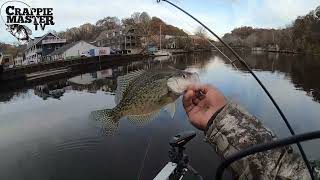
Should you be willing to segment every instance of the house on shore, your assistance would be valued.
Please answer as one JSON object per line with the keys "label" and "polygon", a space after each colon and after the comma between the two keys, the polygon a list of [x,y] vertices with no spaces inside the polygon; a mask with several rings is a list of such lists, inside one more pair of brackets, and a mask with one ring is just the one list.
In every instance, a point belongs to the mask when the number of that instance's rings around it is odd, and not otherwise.
{"label": "house on shore", "polygon": [[164,46],[168,49],[176,49],[177,47],[177,42],[179,37],[178,36],[166,35],[165,34],[165,38],[164,38],[166,42],[166,46]]}
{"label": "house on shore", "polygon": [[258,47],[252,47],[251,50],[254,51],[265,51],[266,49],[262,47],[256,46]]}
{"label": "house on shore", "polygon": [[40,37],[35,37],[35,39],[29,42],[25,50],[25,58],[22,64],[24,65],[42,62],[42,61],[46,60],[42,57],[44,57],[66,44],[66,39],[63,39],[52,33],[48,33]]}
{"label": "house on shore", "polygon": [[14,61],[12,56],[7,54],[1,54],[0,57],[1,55],[0,60],[1,60],[0,65],[1,65],[5,68],[6,68],[10,67],[14,65]]}
{"label": "house on shore", "polygon": [[82,40],[80,41],[75,42],[68,44],[67,44],[47,55],[46,58],[48,61],[65,60],[71,59],[74,58],[78,58],[82,56],[93,56],[95,55],[90,55],[90,50],[94,49],[98,48],[97,47],[93,45]]}
{"label": "house on shore", "polygon": [[22,55],[18,55],[18,56],[14,58],[14,65],[16,66],[20,66],[24,64],[22,64],[23,62],[23,56]]}
{"label": "house on shore", "polygon": [[277,44],[270,44],[267,46],[267,50],[271,52],[279,52],[280,50],[279,45]]}
{"label": "house on shore", "polygon": [[207,39],[198,35],[189,35],[189,37],[191,40],[191,45],[192,49],[201,49],[207,47],[209,44],[207,40],[205,40]]}
{"label": "house on shore", "polygon": [[100,33],[98,37],[95,39],[94,43],[99,47],[103,46],[108,47],[109,47],[113,50],[130,50],[134,53],[136,49],[141,49],[141,39],[140,41],[141,36],[140,35],[136,29],[130,26],[131,27],[121,27],[114,29],[110,30],[106,30]]}

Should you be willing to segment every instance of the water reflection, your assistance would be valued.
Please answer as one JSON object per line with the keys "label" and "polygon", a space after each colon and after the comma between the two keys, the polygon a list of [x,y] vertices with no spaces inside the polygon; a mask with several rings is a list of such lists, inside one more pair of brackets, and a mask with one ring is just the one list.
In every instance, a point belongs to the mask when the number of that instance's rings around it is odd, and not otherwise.
{"label": "water reflection", "polygon": [[[92,111],[115,107],[114,96],[117,85],[117,78],[138,69],[162,68],[172,66],[178,69],[187,69],[198,73],[202,82],[215,85],[230,99],[246,107],[249,111],[260,119],[279,136],[285,136],[289,134],[279,115],[261,89],[248,73],[238,65],[239,71],[232,68],[228,61],[213,53],[197,53],[176,56],[166,59],[145,59],[116,66],[103,67],[98,70],[89,70],[73,76],[44,82],[20,82],[15,85],[1,84],[0,90],[0,179],[136,179],[140,171],[142,179],[152,179],[168,159],[167,155],[169,138],[180,131],[194,129],[186,120],[186,115],[178,98],[176,114],[172,120],[167,113],[161,113],[154,121],[143,127],[137,127],[125,121],[120,122],[117,136],[110,137],[104,136],[95,122],[88,120],[88,116]],[[288,118],[296,132],[302,132],[319,129],[320,105],[319,84],[320,63],[319,58],[315,57],[274,54],[242,54],[273,95]],[[211,147],[202,142],[203,135],[200,131],[195,140],[191,141],[187,150],[193,166],[207,179],[212,178],[218,165],[219,159]],[[309,159],[320,159],[318,151],[320,144],[319,140],[303,144]],[[150,147],[146,156],[146,147]]]}
{"label": "water reflection", "polygon": [[[182,55],[172,56],[159,57],[152,59],[145,60],[133,62],[122,66],[118,66],[88,73],[81,74],[77,76],[67,79],[61,79],[48,82],[44,84],[38,85],[34,87],[34,93],[45,100],[49,98],[53,98],[58,99],[65,93],[71,90],[81,91],[85,91],[91,93],[95,93],[98,91],[102,91],[111,93],[115,93],[117,86],[117,77],[125,75],[131,72],[137,70],[146,69],[161,69],[165,68],[172,67],[183,70],[189,67],[196,67],[201,69],[210,61],[211,54],[205,53],[207,54],[191,54],[191,56]],[[9,101],[14,95],[5,96]],[[9,94],[12,92],[8,92]]]}
{"label": "water reflection", "polygon": [[[131,71],[141,69],[146,69],[172,66],[178,69],[185,69],[189,67],[197,68],[201,71],[205,71],[207,65],[212,57],[211,53],[204,53],[198,54],[183,55],[179,55],[171,57],[166,56],[147,60],[138,61],[111,68],[109,68],[79,75],[68,79],[62,79],[56,80],[35,86],[39,94],[39,96],[43,96],[44,98],[53,97],[59,98],[59,93],[57,92],[51,95],[48,90],[62,89],[58,86],[62,86],[81,91],[86,90],[90,92],[94,92],[101,90],[108,92],[113,92],[116,88],[116,78],[117,76],[126,74]],[[265,71],[275,73],[282,73],[293,83],[296,88],[304,91],[316,101],[320,102],[320,76],[318,76],[320,65],[319,57],[314,56],[286,55],[275,53],[255,53],[251,54],[242,54],[247,63],[255,70],[260,71]],[[26,92],[26,90],[21,90],[7,91],[4,84],[0,90],[5,92],[0,94],[0,101],[4,102],[9,101],[15,95]],[[227,64],[230,64],[227,60],[222,58],[219,54],[213,54],[216,56],[222,61]],[[239,64],[236,65],[241,71],[246,72],[246,70]]]}
{"label": "water reflection", "polygon": [[50,82],[46,84],[42,85],[35,86],[34,89],[34,94],[40,97],[44,100],[48,99],[49,97],[57,99],[61,99],[59,98],[64,94],[66,89],[68,89],[68,85],[67,81],[63,80],[57,80],[59,81]]}
{"label": "water reflection", "polygon": [[253,68],[260,71],[268,71],[274,73],[284,73],[287,79],[289,79],[296,88],[307,92],[307,95],[313,97],[313,100],[320,102],[320,78],[319,74],[320,64],[319,57],[315,56],[288,55],[286,55],[275,53],[264,53],[262,54],[246,55],[245,58],[246,62]]}

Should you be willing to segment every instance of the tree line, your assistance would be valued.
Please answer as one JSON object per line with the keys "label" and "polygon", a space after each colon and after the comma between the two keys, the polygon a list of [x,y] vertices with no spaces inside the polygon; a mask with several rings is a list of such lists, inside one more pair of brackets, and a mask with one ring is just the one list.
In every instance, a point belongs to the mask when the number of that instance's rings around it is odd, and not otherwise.
{"label": "tree line", "polygon": [[[279,29],[272,29],[254,28],[247,26],[236,28],[222,37],[226,42],[233,46],[242,46],[250,48],[255,47],[261,47],[266,48],[271,45],[277,45],[282,50],[296,52],[320,54],[320,5],[316,9],[311,11],[306,16],[300,16],[285,28]],[[171,25],[165,23],[164,21],[157,17],[152,17],[146,12],[135,12],[129,17],[124,18],[120,20],[118,17],[112,16],[108,16],[98,20],[95,24],[86,23],[78,27],[69,28],[64,31],[57,32],[52,31],[62,38],[66,38],[68,42],[72,42],[84,40],[92,43],[101,32],[125,26],[130,26],[136,29],[140,35],[146,38],[150,38],[155,35],[159,35],[160,25],[162,30],[162,35],[189,36],[183,30]],[[23,46],[6,44],[0,42],[0,51],[15,56],[23,51]],[[186,49],[190,49],[191,42],[190,38],[178,38],[179,47]],[[198,28],[195,33],[200,37],[206,38],[206,34],[203,28]]]}
{"label": "tree line", "polygon": [[6,55],[10,55],[14,57],[19,56],[21,56],[23,52],[23,50],[25,47],[25,45],[13,44],[9,44],[1,42],[0,43],[0,53],[4,53]]}
{"label": "tree line", "polygon": [[271,45],[278,45],[281,50],[296,52],[309,53],[320,54],[320,5],[314,10],[310,11],[307,15],[298,17],[290,25],[285,28],[279,29],[270,29],[254,28],[246,26],[236,28],[229,33],[225,34],[223,38],[226,42],[233,46],[257,47],[261,47],[266,48]]}
{"label": "tree line", "polygon": [[[180,36],[185,36],[187,35],[183,30],[171,25],[165,23],[164,21],[157,17],[152,17],[146,12],[134,12],[130,17],[124,18],[120,20],[118,17],[112,16],[108,16],[101,19],[97,20],[95,24],[87,23],[83,24],[78,27],[69,28],[64,31],[57,32],[55,31],[49,31],[56,34],[60,37],[67,39],[67,42],[73,42],[81,40],[84,40],[88,42],[93,42],[100,33],[106,30],[110,30],[118,28],[125,26],[130,26],[136,29],[139,34],[147,38],[153,35],[159,35],[160,27],[161,24],[162,34]],[[0,52],[11,55],[15,57],[23,52],[23,48],[26,47],[16,44],[7,44],[0,41]]]}
{"label": "tree line", "polygon": [[181,36],[183,35],[187,35],[183,30],[171,25],[167,24],[158,17],[152,17],[146,12],[134,12],[130,17],[124,18],[120,20],[118,17],[114,17],[108,16],[103,18],[99,20],[94,24],[86,23],[78,27],[74,27],[57,33],[60,37],[65,38],[70,42],[82,40],[90,41],[94,41],[95,39],[102,31],[115,29],[117,28],[129,26],[135,28],[140,35],[146,37],[159,34],[159,28],[161,24],[163,34],[172,35],[177,35]]}

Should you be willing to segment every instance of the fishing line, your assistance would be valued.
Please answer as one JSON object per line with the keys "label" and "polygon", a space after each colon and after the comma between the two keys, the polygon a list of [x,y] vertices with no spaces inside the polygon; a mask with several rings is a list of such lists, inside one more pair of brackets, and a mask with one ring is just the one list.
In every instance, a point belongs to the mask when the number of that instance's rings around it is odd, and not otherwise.
{"label": "fishing line", "polygon": [[147,155],[149,151],[150,145],[152,141],[152,135],[151,135],[148,141],[148,142],[145,153],[144,158],[141,165],[138,175],[137,179],[140,180],[142,172],[143,172],[145,162]]}
{"label": "fishing line", "polygon": [[[258,83],[267,95],[273,104],[276,108],[281,117],[285,123],[291,134],[291,135],[295,135],[295,133],[291,126],[286,117],[272,96],[260,80],[255,74],[252,70],[242,58],[226,43],[215,33],[209,28],[196,18],[178,6],[167,0],[162,0],[162,1],[166,2],[184,13],[200,24],[203,27],[207,30],[223,44],[236,58],[248,71],[254,78]],[[313,175],[313,171],[311,166],[303,149],[300,143],[298,142],[296,143],[303,159],[306,165],[312,180],[315,180],[315,177]],[[159,4],[161,0],[157,0]]]}
{"label": "fishing line", "polygon": [[[236,61],[231,60],[227,55],[226,55],[215,45],[207,38],[205,38],[201,36],[199,37],[202,38],[204,40],[205,40],[211,45],[224,57],[229,61],[236,70],[238,70],[238,68],[235,64]],[[192,25],[188,22],[186,21],[182,21],[185,23],[190,27],[193,27],[193,25]],[[165,8],[170,11],[171,10],[166,7],[167,6],[162,6]]]}
{"label": "fishing line", "polygon": [[208,41],[215,49],[227,59],[228,59],[235,69],[238,70],[238,69],[235,64],[236,61],[233,61],[226,55],[216,46],[209,40],[204,38],[202,38]]}

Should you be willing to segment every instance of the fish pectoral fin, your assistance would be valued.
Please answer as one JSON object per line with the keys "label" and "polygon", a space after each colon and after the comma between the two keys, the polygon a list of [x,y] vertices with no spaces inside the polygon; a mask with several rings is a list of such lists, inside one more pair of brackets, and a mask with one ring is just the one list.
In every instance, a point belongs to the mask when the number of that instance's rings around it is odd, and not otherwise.
{"label": "fish pectoral fin", "polygon": [[114,135],[115,132],[118,128],[118,119],[115,119],[118,117],[115,117],[115,116],[111,109],[106,109],[102,110],[99,110],[91,112],[90,117],[90,118],[94,120],[102,123],[103,132],[107,135],[110,136],[110,135]]}
{"label": "fish pectoral fin", "polygon": [[171,103],[165,106],[165,111],[167,111],[173,120],[175,114],[176,108],[176,103],[174,102],[172,103]]}
{"label": "fish pectoral fin", "polygon": [[119,76],[117,79],[117,86],[115,100],[116,104],[118,104],[121,100],[125,91],[130,83],[131,82],[135,79],[141,75],[146,71],[144,70],[138,70],[131,72],[126,75],[122,76]]}
{"label": "fish pectoral fin", "polygon": [[149,123],[158,117],[160,113],[160,109],[159,111],[155,111],[147,114],[137,115],[128,115],[127,118],[129,122],[140,127],[141,127]]}

